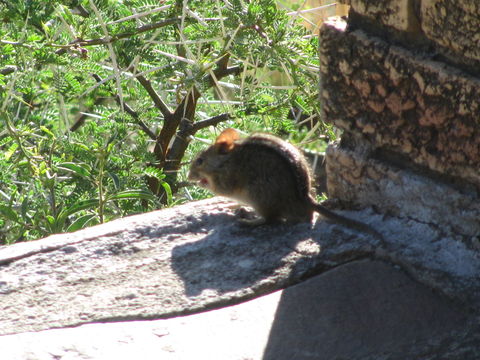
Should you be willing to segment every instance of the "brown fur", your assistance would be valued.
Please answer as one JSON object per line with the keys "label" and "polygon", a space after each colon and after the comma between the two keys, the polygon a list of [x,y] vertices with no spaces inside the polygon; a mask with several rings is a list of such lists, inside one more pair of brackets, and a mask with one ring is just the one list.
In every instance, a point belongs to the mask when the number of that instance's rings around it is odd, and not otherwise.
{"label": "brown fur", "polygon": [[266,134],[255,134],[240,141],[238,134],[234,129],[227,129],[219,135],[214,145],[199,153],[192,163],[189,175],[190,180],[199,181],[200,185],[219,195],[229,197],[253,207],[263,219],[253,223],[270,223],[282,220],[290,222],[311,222],[315,211],[334,221],[381,237],[375,230],[364,224],[344,217],[329,210],[314,200],[311,171],[302,153],[294,146],[274,136]]}

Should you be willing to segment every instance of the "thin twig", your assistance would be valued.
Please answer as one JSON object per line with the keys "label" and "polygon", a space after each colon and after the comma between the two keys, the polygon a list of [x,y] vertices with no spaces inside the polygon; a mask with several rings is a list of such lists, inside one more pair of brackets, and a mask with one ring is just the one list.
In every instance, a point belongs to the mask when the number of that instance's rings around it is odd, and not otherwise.
{"label": "thin twig", "polygon": [[202,129],[210,126],[214,126],[221,122],[228,120],[232,118],[230,114],[228,113],[222,113],[224,114],[217,115],[205,120],[198,121],[194,123],[191,127],[191,135]]}
{"label": "thin twig", "polygon": [[[136,111],[132,109],[129,105],[124,102],[123,104],[123,108],[125,111],[127,113],[135,120],[140,127],[152,140],[156,140],[157,137],[156,137],[155,133],[150,130],[147,126],[140,118],[140,117]],[[120,98],[118,94],[117,93],[114,97],[117,104],[121,106],[122,104],[120,100]],[[101,82],[102,80],[100,76],[96,74],[92,74],[92,75],[97,82]]]}
{"label": "thin twig", "polygon": [[[231,67],[220,67],[214,70],[213,72],[216,78],[219,79],[223,78],[223,77],[231,75],[235,75],[239,73],[243,70],[242,66],[233,66]],[[204,80],[210,85],[208,86],[213,86],[215,83],[213,78],[210,74],[205,76]]]}
{"label": "thin twig", "polygon": [[[147,126],[140,118],[137,112],[132,109],[128,104],[124,103],[123,102],[125,112],[126,112],[133,118],[134,118],[137,123],[142,129],[152,140],[156,140],[156,136]],[[115,98],[118,104],[120,105],[120,100],[118,95],[116,95]]]}
{"label": "thin twig", "polygon": [[0,44],[3,44],[15,46],[19,46],[31,49],[34,46],[25,43],[23,42],[17,42],[5,40],[0,40]]}
{"label": "thin twig", "polygon": [[136,20],[142,17],[156,13],[167,9],[171,7],[173,5],[165,5],[160,7],[143,12],[134,14],[117,20],[108,23],[108,25],[114,24],[126,21],[132,20]]}
{"label": "thin twig", "polygon": [[60,48],[56,53],[59,54],[63,54],[66,50],[70,48],[74,45],[81,46],[91,46],[107,44],[112,43],[118,40],[126,38],[159,28],[170,25],[176,23],[180,21],[180,17],[168,19],[158,22],[141,26],[135,29],[135,31],[129,32],[120,33],[112,36],[106,36],[101,38],[85,40],[77,39],[67,45],[51,44],[47,44],[50,46]]}
{"label": "thin twig", "polygon": [[161,112],[164,117],[165,118],[172,115],[172,112],[162,99],[160,97],[152,86],[150,81],[146,79],[143,75],[137,75],[136,77],[139,82],[145,89],[153,101],[155,105]]}

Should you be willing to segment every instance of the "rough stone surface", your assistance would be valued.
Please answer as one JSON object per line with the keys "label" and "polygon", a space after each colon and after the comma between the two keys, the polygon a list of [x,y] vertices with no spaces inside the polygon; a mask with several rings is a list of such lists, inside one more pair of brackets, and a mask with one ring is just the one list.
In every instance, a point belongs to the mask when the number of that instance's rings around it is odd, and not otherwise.
{"label": "rough stone surface", "polygon": [[73,328],[46,330],[38,332],[29,332],[13,335],[0,336],[0,345],[3,360],[56,360],[60,359],[123,360],[191,360],[260,360],[269,337],[269,333],[281,294],[280,290],[272,294],[234,306],[193,315],[160,320],[88,324]]}
{"label": "rough stone surface", "polygon": [[[242,227],[236,221],[231,208],[236,204],[219,199],[215,199],[119,220],[72,234],[57,236],[34,242],[3,247],[0,251],[0,288],[2,310],[0,317],[0,334],[69,326],[98,321],[111,321],[158,318],[200,311],[223,304],[229,304],[280,288],[299,280],[310,269],[322,263],[316,256],[320,251],[320,238],[333,227],[321,221],[313,228],[305,224],[251,229]],[[357,254],[348,253],[348,246],[338,255],[338,261],[345,261],[359,255],[373,241],[362,235]],[[328,260],[327,267],[335,265],[335,261]],[[347,237],[353,233],[346,229]],[[293,263],[297,267],[292,271]]]}
{"label": "rough stone surface", "polygon": [[304,154],[310,167],[311,168],[314,180],[315,191],[319,194],[323,193],[327,193],[326,180],[327,179],[326,170],[325,153],[321,152],[304,151]]}
{"label": "rough stone surface", "polygon": [[[428,289],[414,282],[399,270],[380,262],[362,261],[342,266],[291,288],[284,290],[280,300],[264,357],[264,360],[291,359],[412,359],[439,358],[449,353],[460,359],[480,352],[480,327],[469,323],[464,314],[447,301],[438,297]],[[458,353],[458,347],[463,349]]]}
{"label": "rough stone surface", "polygon": [[163,320],[106,324],[90,324],[68,329],[59,329],[5,336],[0,336],[0,346],[3,358],[11,360],[23,359],[52,360],[61,358],[76,359],[178,359],[238,360],[243,359],[286,360],[329,359],[439,359],[443,358],[469,360],[480,354],[480,331],[464,311],[412,280],[401,271],[390,265],[377,261],[355,261],[312,278],[298,285],[237,305],[205,313]]}
{"label": "rough stone surface", "polygon": [[322,86],[321,94],[325,119],[348,132],[361,134],[376,147],[398,154],[408,161],[433,171],[473,184],[480,190],[480,80],[441,63],[423,58],[408,50],[392,45],[358,30],[347,32],[341,19],[325,23],[321,30],[321,64]]}
{"label": "rough stone surface", "polygon": [[477,75],[480,62],[480,3],[476,0],[421,0],[421,7],[422,29],[427,37],[440,46],[439,50],[450,59],[453,63],[465,63],[477,68]]}
{"label": "rough stone surface", "polygon": [[349,26],[354,29],[361,29],[388,42],[400,44],[407,48],[429,53],[452,65],[480,76],[480,35],[478,31],[480,24],[480,3],[476,0],[379,0],[375,1],[367,0],[341,0],[340,3],[350,4],[349,19]]}
{"label": "rough stone surface", "polygon": [[30,243],[35,250],[31,252],[26,243],[0,248],[0,335],[100,322],[165,318],[184,314],[188,314],[237,303],[292,285],[308,277],[357,259],[368,258],[383,258],[404,268],[411,277],[431,287],[466,308],[480,309],[480,263],[477,251],[460,242],[437,226],[398,218],[385,218],[367,210],[361,212],[347,211],[339,213],[371,225],[384,236],[385,242],[380,244],[377,239],[350,229],[320,220],[313,224],[265,226],[252,229],[243,227],[235,221],[231,203],[219,197],[146,214],[130,217],[65,236],[67,241],[59,241],[60,237],[56,236]]}
{"label": "rough stone surface", "polygon": [[[343,147],[336,143],[329,146],[327,150],[327,185],[330,196],[345,202],[354,203],[364,207],[373,206],[381,213],[390,214],[397,217],[414,219],[422,223],[436,224],[445,232],[457,235],[457,239],[464,239],[468,245],[480,252],[480,243],[478,239],[480,235],[480,205],[478,197],[473,194],[464,192],[453,186],[409,169],[395,166],[358,151]],[[451,216],[456,213],[460,216]]]}
{"label": "rough stone surface", "polygon": [[417,32],[419,28],[417,16],[415,9],[411,0],[379,0],[375,1],[361,0],[343,0],[342,3],[347,2],[351,7],[351,11],[355,12],[360,15],[367,17],[372,20],[394,28],[401,31]]}

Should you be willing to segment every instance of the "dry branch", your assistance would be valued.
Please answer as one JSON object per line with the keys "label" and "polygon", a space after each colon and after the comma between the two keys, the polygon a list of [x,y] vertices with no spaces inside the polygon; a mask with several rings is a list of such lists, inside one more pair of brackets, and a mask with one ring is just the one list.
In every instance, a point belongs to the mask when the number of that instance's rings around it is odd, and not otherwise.
{"label": "dry branch", "polygon": [[135,29],[135,31],[121,33],[111,36],[106,36],[101,38],[85,40],[77,39],[67,45],[51,44],[49,46],[58,47],[61,48],[55,52],[59,55],[64,53],[73,46],[79,46],[83,47],[87,46],[102,45],[114,42],[121,39],[127,38],[149,31],[166,26],[176,23],[180,22],[181,17],[177,17],[168,19],[158,22],[141,26]]}
{"label": "dry branch", "polygon": [[160,97],[152,86],[150,81],[146,79],[143,75],[137,75],[136,77],[139,82],[145,89],[153,101],[155,105],[161,112],[164,117],[165,118],[173,114],[171,111],[165,103]]}

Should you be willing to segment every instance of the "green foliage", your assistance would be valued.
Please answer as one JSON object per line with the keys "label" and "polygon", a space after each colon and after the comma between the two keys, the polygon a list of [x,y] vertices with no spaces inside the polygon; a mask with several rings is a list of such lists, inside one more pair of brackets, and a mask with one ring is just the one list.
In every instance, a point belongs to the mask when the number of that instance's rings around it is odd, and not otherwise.
{"label": "green foliage", "polygon": [[[159,158],[159,135],[165,124],[166,112],[176,110],[188,94],[198,93],[191,122],[198,122],[222,113],[230,114],[224,126],[234,126],[246,131],[261,130],[287,135],[296,130],[288,111],[293,107],[318,119],[317,80],[319,63],[316,53],[318,42],[271,0],[193,1],[113,0],[25,1],[0,0],[0,165],[0,244],[39,238],[54,233],[76,230],[121,216],[150,210],[182,201],[184,192],[177,189],[186,172],[181,166],[169,169],[169,162],[183,164],[203,145],[194,141],[189,148],[175,151],[187,160]],[[216,129],[199,127],[196,137],[211,138],[217,133]],[[160,106],[144,83],[139,80],[144,76],[165,106]],[[173,153],[180,133],[163,141]],[[206,195],[195,188],[187,193],[196,197]],[[314,129],[328,131],[324,124],[317,121]]]}

